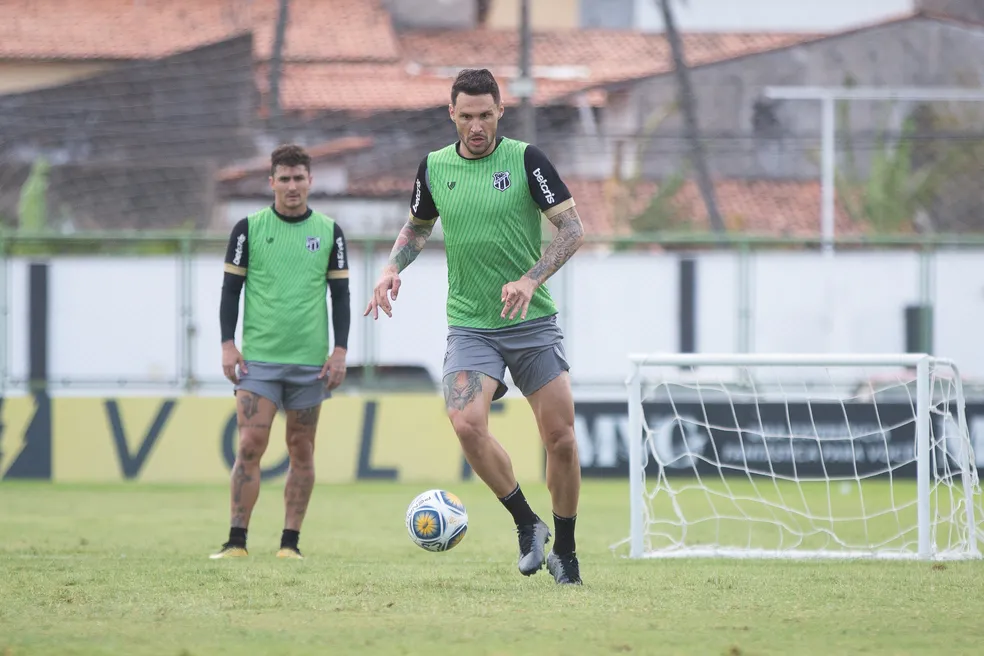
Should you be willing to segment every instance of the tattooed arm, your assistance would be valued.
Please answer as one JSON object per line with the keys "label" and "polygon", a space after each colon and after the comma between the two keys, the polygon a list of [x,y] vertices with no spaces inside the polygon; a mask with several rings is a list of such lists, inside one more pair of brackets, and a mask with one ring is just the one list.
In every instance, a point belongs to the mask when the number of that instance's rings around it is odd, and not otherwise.
{"label": "tattooed arm", "polygon": [[540,208],[544,216],[557,227],[558,233],[531,269],[524,274],[520,280],[508,283],[502,287],[501,298],[504,305],[500,317],[515,319],[517,314],[524,320],[536,288],[543,284],[562,266],[567,262],[583,243],[584,230],[571,193],[552,164],[543,152],[533,145],[528,145],[524,155],[524,160],[530,196]]}
{"label": "tattooed arm", "polygon": [[430,192],[427,168],[427,156],[420,163],[414,185],[410,208],[410,217],[401,230],[391,251],[389,259],[374,290],[373,295],[363,316],[372,313],[374,319],[378,319],[378,310],[382,309],[388,316],[392,316],[391,300],[396,300],[401,283],[399,274],[416,259],[430,236],[438,216],[436,205]]}
{"label": "tattooed arm", "polygon": [[555,273],[576,252],[583,242],[584,230],[576,208],[573,206],[548,218],[558,230],[557,234],[545,250],[541,258],[526,274],[537,286],[541,285]]}
{"label": "tattooed arm", "polygon": [[396,273],[401,272],[414,261],[431,234],[438,215],[436,204],[430,191],[429,176],[427,168],[427,159],[426,155],[419,164],[410,201],[410,217],[401,230],[392,250],[386,268],[395,268]]}
{"label": "tattooed arm", "polygon": [[395,269],[396,273],[400,273],[415,260],[433,231],[434,222],[421,220],[411,215],[401,230],[392,249],[386,266]]}
{"label": "tattooed arm", "polygon": [[544,152],[535,146],[529,144],[524,154],[524,161],[530,194],[548,220],[558,229],[558,233],[545,250],[542,257],[526,274],[537,286],[541,285],[548,279],[573,255],[583,242],[584,231],[570,191],[553,165]]}

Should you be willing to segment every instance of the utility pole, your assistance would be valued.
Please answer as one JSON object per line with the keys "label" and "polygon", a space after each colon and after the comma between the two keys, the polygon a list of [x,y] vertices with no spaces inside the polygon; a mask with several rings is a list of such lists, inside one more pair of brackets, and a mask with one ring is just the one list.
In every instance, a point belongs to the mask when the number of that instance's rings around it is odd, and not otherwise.
{"label": "utility pole", "polygon": [[536,138],[535,121],[535,106],[533,100],[535,85],[531,70],[531,59],[532,41],[530,21],[530,6],[531,0],[521,0],[520,9],[520,74],[511,87],[514,95],[520,98],[521,138],[528,143],[534,143]]}

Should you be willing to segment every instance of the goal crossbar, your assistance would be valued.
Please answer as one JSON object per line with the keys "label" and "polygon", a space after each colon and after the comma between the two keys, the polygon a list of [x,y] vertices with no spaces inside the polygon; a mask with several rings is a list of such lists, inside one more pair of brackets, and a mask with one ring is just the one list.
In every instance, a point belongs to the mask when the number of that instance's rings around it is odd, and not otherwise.
{"label": "goal crossbar", "polygon": [[933,357],[924,353],[886,354],[809,354],[792,353],[784,354],[777,353],[755,354],[687,354],[677,353],[657,354],[634,353],[628,356],[630,362],[635,365],[678,366],[879,366],[896,366],[915,367],[922,361],[932,360],[952,366],[951,361]]}
{"label": "goal crossbar", "polygon": [[[662,550],[660,557],[860,558],[903,558],[934,559],[981,557],[978,549],[979,513],[975,514],[977,479],[966,418],[964,393],[959,370],[953,361],[923,353],[866,354],[848,353],[766,353],[762,354],[708,353],[696,354],[674,353],[635,353],[627,355],[632,371],[626,382],[628,394],[628,455],[630,507],[629,557],[634,558],[646,557],[646,535],[648,515],[646,482],[647,430],[643,393],[644,371],[651,367],[683,368],[720,367],[896,367],[915,374],[914,418],[917,527],[917,549],[913,552],[870,549],[815,550],[805,549],[776,550],[740,547],[698,545]],[[931,463],[932,449],[931,406],[935,383],[930,380],[938,368],[948,369],[946,383],[953,388],[953,403],[959,435],[957,472],[955,476],[963,488],[959,521],[965,522],[965,532],[959,550],[937,549],[932,529],[930,497],[935,465]],[[682,512],[677,499],[672,499],[675,515],[682,520]],[[815,439],[819,450],[821,440],[818,433]],[[694,389],[692,380],[684,386]],[[952,488],[959,484],[949,480]]]}

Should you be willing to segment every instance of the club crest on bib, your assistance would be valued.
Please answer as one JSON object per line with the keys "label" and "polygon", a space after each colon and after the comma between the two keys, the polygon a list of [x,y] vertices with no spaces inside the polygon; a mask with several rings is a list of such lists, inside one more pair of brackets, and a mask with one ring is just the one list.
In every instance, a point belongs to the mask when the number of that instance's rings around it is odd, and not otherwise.
{"label": "club crest on bib", "polygon": [[503,172],[497,172],[493,174],[493,187],[500,191],[504,191],[511,186],[511,181],[510,174],[507,170]]}
{"label": "club crest on bib", "polygon": [[316,252],[320,250],[321,245],[321,241],[320,237],[316,237],[308,236],[306,244],[307,249],[311,252]]}

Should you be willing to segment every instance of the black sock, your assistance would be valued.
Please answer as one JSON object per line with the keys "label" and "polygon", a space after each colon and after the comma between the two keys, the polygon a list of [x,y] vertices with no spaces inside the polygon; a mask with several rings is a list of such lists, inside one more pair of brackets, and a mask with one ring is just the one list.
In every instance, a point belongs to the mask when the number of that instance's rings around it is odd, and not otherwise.
{"label": "black sock", "polygon": [[297,548],[299,539],[299,531],[284,529],[282,533],[281,544],[281,548]]}
{"label": "black sock", "polygon": [[518,483],[516,488],[506,496],[498,499],[512,515],[517,526],[522,525],[533,524],[537,521],[537,516],[530,507]]}
{"label": "black sock", "polygon": [[245,547],[247,540],[247,529],[239,527],[231,527],[229,535],[229,544],[233,546]]}
{"label": "black sock", "polygon": [[576,515],[569,518],[560,517],[554,513],[553,516],[555,526],[556,540],[552,550],[559,555],[571,554],[575,552],[575,529]]}

